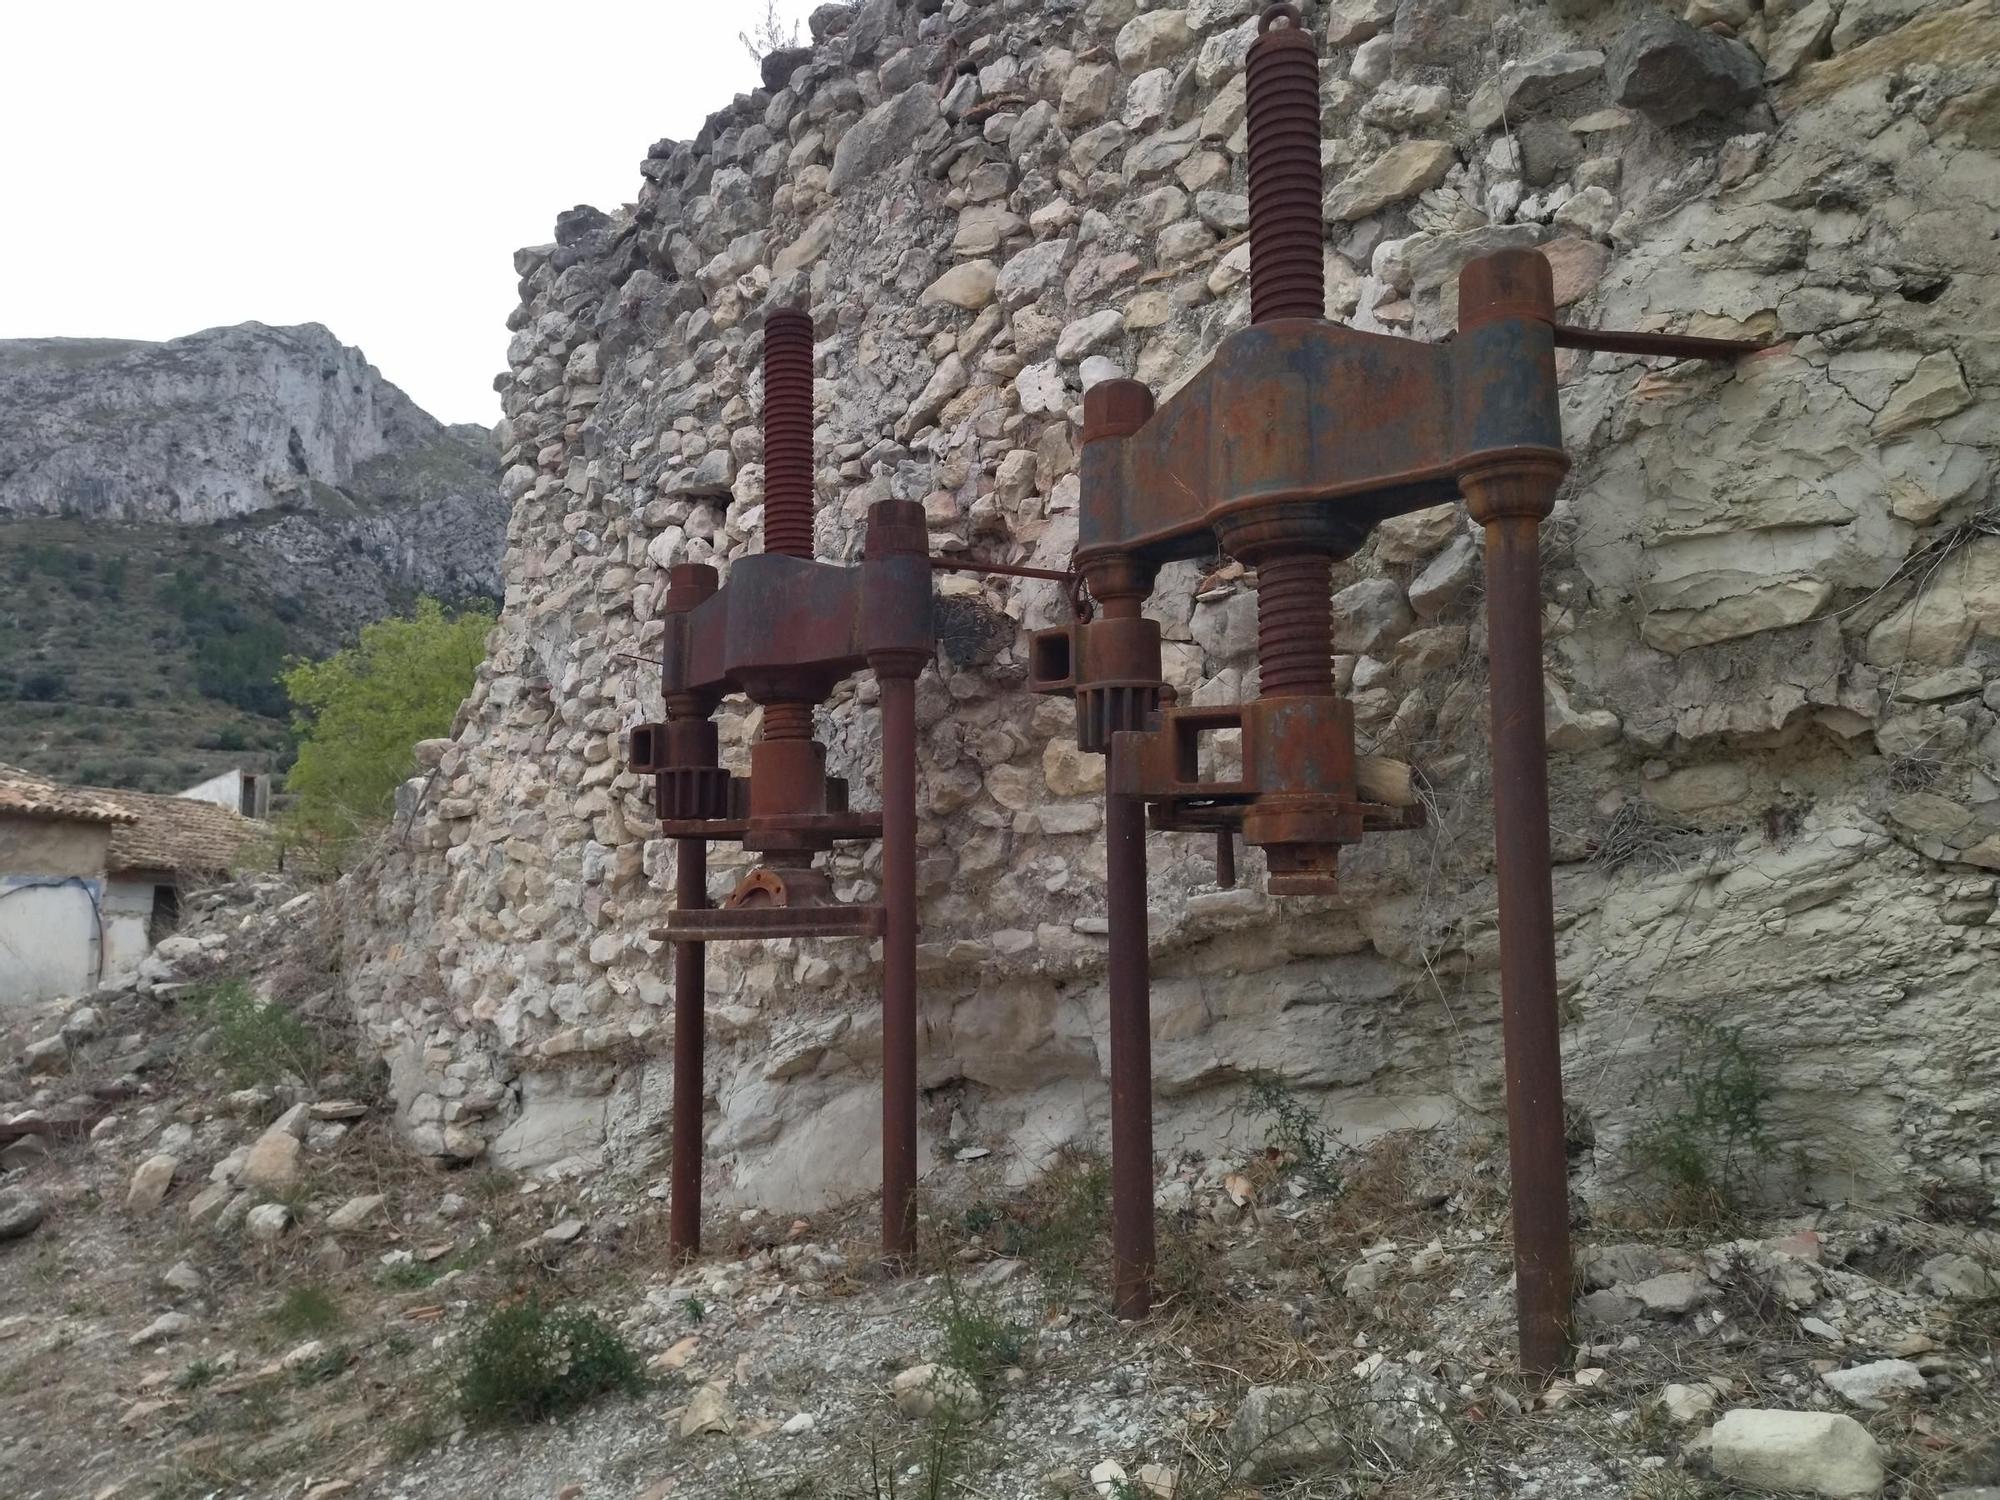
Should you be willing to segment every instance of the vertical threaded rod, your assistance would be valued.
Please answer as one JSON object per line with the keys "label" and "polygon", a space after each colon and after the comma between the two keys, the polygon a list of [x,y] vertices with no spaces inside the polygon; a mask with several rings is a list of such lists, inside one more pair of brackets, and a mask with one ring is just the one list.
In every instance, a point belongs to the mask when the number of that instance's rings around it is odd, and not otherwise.
{"label": "vertical threaded rod", "polygon": [[1295,6],[1277,3],[1266,10],[1246,63],[1252,323],[1284,318],[1324,318],[1325,311],[1318,51]]}
{"label": "vertical threaded rod", "polygon": [[1331,658],[1331,557],[1320,552],[1304,552],[1282,557],[1265,557],[1257,565],[1259,696],[1266,698],[1295,695],[1331,695],[1335,690]]}
{"label": "vertical threaded rod", "polygon": [[814,705],[808,702],[769,702],[764,705],[760,733],[761,740],[805,740],[812,738]]}
{"label": "vertical threaded rod", "polygon": [[765,478],[764,552],[811,559],[814,550],[813,419],[813,326],[810,316],[797,309],[771,311],[765,326],[763,419]]}

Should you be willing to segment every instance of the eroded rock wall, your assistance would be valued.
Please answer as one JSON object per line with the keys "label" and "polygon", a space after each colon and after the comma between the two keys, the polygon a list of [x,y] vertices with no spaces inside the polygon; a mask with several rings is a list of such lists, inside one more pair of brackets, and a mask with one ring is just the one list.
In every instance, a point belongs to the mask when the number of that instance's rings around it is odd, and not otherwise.
{"label": "eroded rock wall", "polygon": [[[2000,396],[1996,8],[1872,0],[1695,0],[1692,27],[1645,0],[1519,7],[1482,0],[1343,0],[1304,7],[1323,48],[1329,314],[1363,329],[1434,339],[1452,328],[1457,267],[1499,245],[1541,245],[1574,323],[1768,337],[1774,348],[1731,369],[1565,353],[1565,425],[1575,467],[1547,536],[1547,661],[1565,1044],[1584,1177],[1614,1187],[1655,1083],[1716,1023],[1741,1025],[1775,1092],[1770,1180],[1808,1194],[1989,1199],[2000,1178],[1994,870],[2000,869],[2000,523],[1990,481]],[[654,1131],[666,1098],[668,954],[649,933],[668,901],[672,859],[621,756],[620,731],[659,712],[649,668],[659,567],[755,550],[762,500],[757,371],[764,311],[801,301],[818,319],[819,553],[855,557],[866,505],[887,495],[924,502],[937,550],[1059,567],[1075,542],[1080,391],[1113,372],[1171,391],[1248,312],[1242,61],[1256,24],[1253,0],[867,3],[814,16],[815,45],[774,91],[738,99],[690,143],[654,146],[634,206],[563,214],[554,244],[524,249],[506,401],[510,522],[505,614],[460,735],[411,804],[398,846],[355,889],[349,995],[394,1068],[406,1123],[425,1150],[537,1166],[590,1160]],[[1163,1149],[1261,1134],[1241,1084],[1255,1070],[1284,1077],[1343,1131],[1495,1121],[1500,1089],[1479,547],[1451,508],[1393,521],[1338,575],[1340,669],[1369,749],[1414,759],[1435,788],[1432,826],[1354,851],[1339,901],[1269,901],[1253,855],[1241,890],[1216,889],[1200,841],[1153,838],[1154,1018]],[[941,653],[922,681],[922,1060],[931,1140],[993,1147],[1020,1173],[1102,1124],[1105,1060],[1100,763],[1076,752],[1067,706],[1024,695],[1023,631],[1061,618],[1049,584],[947,577]],[[875,1181],[876,969],[858,944],[710,948],[711,1160],[742,1200],[800,1209]],[[1182,701],[1229,701],[1254,689],[1254,595],[1238,567],[1172,567],[1152,604]],[[832,760],[868,801],[877,728],[865,684],[819,715]],[[873,852],[833,858],[843,895],[873,891]],[[750,718],[725,710],[725,757],[740,762]]]}

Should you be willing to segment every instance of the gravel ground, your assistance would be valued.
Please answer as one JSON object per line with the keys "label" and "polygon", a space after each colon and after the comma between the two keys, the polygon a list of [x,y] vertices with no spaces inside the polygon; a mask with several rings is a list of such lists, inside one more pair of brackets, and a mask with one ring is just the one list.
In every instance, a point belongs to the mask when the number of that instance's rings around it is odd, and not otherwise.
{"label": "gravel ground", "polygon": [[[1880,1494],[1926,1500],[2000,1480],[2000,1235],[1828,1207],[1699,1233],[1633,1220],[1582,1228],[1582,1345],[1573,1376],[1543,1390],[1514,1375],[1505,1192],[1490,1143],[1405,1134],[1313,1161],[1276,1149],[1251,1160],[1173,1162],[1160,1184],[1162,1305],[1145,1325],[1118,1324],[1105,1307],[1103,1163],[1071,1157],[1026,1191],[1006,1190],[995,1162],[940,1163],[927,1183],[922,1257],[914,1274],[889,1277],[874,1264],[871,1206],[794,1222],[755,1217],[710,1223],[708,1255],[677,1274],[666,1264],[662,1162],[628,1160],[593,1178],[551,1182],[428,1166],[396,1145],[376,1083],[326,1027],[311,1074],[246,1086],[221,1066],[212,1014],[185,981],[263,957],[256,982],[308,1020],[326,1011],[296,950],[312,929],[289,889],[265,881],[195,911],[181,976],[21,1019],[0,1042],[0,1123],[43,1122],[0,1157],[0,1413],[0,1495],[9,1500],[337,1500],[659,1500],[681,1498],[1248,1500],[1252,1496],[1698,1500],[1737,1494],[1706,1452],[1709,1423],[1734,1408],[1799,1411],[1853,1420],[1885,1460]],[[488,1316],[527,1301],[593,1311],[646,1363],[646,1386],[537,1425],[468,1431],[454,1407],[468,1349]],[[295,1181],[247,1186],[245,1160],[291,1129]],[[279,1231],[260,1240],[255,1209],[274,1215]],[[1849,1390],[1887,1380],[1879,1401]]]}

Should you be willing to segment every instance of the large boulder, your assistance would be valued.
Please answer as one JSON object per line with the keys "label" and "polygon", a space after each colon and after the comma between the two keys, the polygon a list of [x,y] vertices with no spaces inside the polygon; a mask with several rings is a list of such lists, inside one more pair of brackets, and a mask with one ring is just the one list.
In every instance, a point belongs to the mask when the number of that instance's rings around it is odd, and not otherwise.
{"label": "large boulder", "polygon": [[871,109],[843,135],[836,149],[827,186],[835,194],[883,170],[907,154],[915,143],[939,118],[939,105],[930,83],[919,83]]}
{"label": "large boulder", "polygon": [[1748,47],[1655,10],[1622,34],[1606,54],[1605,73],[1614,99],[1661,125],[1678,125],[1704,114],[1727,116],[1762,98],[1764,66]]}
{"label": "large boulder", "polygon": [[1744,1408],[1729,1412],[1714,1426],[1710,1453],[1713,1466],[1719,1476],[1753,1488],[1795,1493],[1802,1492],[1842,1500],[1879,1496],[1885,1480],[1881,1450],[1866,1428],[1851,1417],[1841,1414]]}
{"label": "large boulder", "polygon": [[1358,220],[1439,184],[1456,159],[1452,143],[1433,139],[1400,142],[1370,164],[1351,173],[1325,196],[1324,215],[1329,222],[1340,223]]}
{"label": "large boulder", "polygon": [[40,1200],[18,1188],[0,1189],[0,1241],[22,1238],[33,1231],[43,1219],[44,1207]]}
{"label": "large boulder", "polygon": [[179,1164],[178,1158],[170,1153],[160,1153],[148,1158],[136,1170],[128,1187],[127,1208],[135,1213],[149,1213],[159,1208],[169,1191]]}
{"label": "large boulder", "polygon": [[302,1147],[299,1138],[275,1125],[260,1136],[250,1149],[240,1173],[240,1181],[253,1188],[280,1190],[291,1187],[299,1180]]}
{"label": "large boulder", "polygon": [[1342,1462],[1350,1452],[1350,1439],[1341,1408],[1327,1393],[1297,1386],[1259,1386],[1248,1390],[1228,1431],[1235,1478],[1246,1483],[1257,1484],[1327,1469]]}

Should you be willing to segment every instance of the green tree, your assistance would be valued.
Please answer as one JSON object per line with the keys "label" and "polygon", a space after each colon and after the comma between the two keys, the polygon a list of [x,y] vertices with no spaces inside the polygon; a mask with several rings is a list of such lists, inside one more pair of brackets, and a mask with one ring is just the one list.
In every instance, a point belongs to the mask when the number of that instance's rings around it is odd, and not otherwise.
{"label": "green tree", "polygon": [[475,607],[452,616],[435,600],[424,598],[410,617],[388,619],[362,628],[358,644],[319,662],[296,662],[282,676],[293,705],[299,755],[286,783],[293,804],[285,822],[289,842],[317,847],[336,865],[341,845],[390,815],[396,786],[412,773],[411,749],[418,740],[447,734],[459,704],[470,690],[493,616]]}

